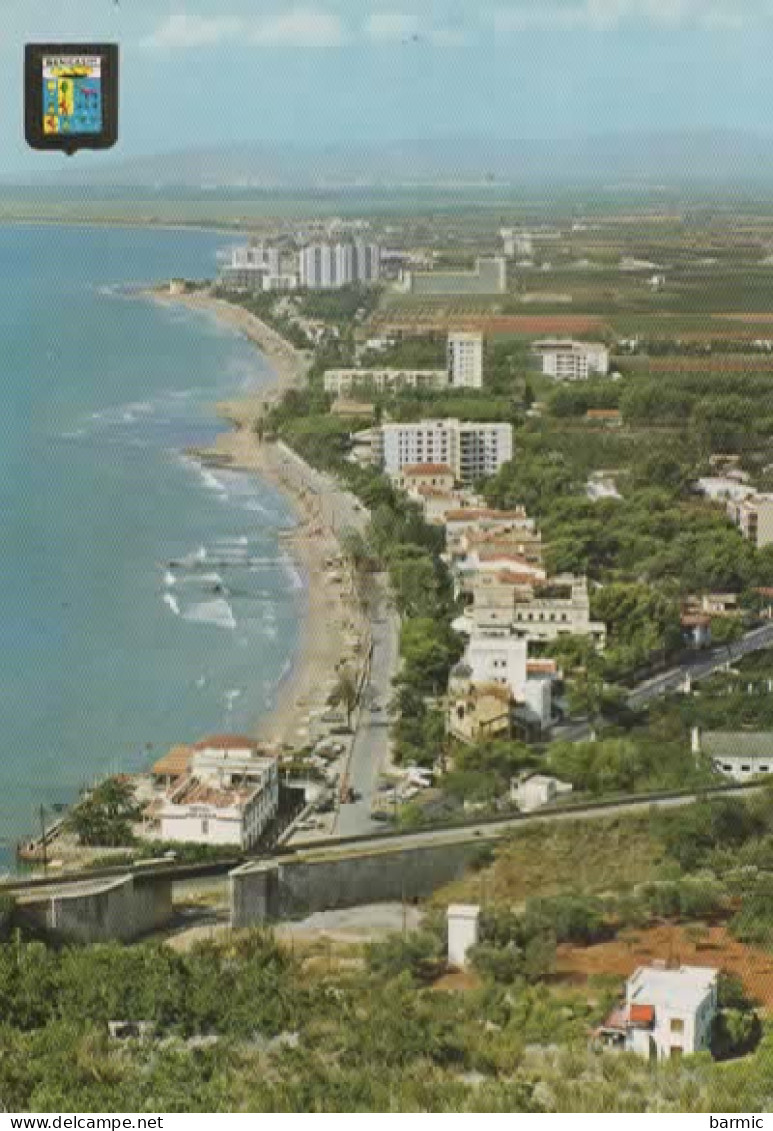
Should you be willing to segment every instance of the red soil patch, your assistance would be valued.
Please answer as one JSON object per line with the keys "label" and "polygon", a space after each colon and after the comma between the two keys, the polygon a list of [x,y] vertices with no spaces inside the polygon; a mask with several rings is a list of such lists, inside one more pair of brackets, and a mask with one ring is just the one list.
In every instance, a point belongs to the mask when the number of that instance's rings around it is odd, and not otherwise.
{"label": "red soil patch", "polygon": [[761,313],[745,313],[732,313],[718,314],[714,316],[721,318],[744,323],[758,323],[762,324],[769,323],[773,323],[773,313],[769,312]]}
{"label": "red soil patch", "polygon": [[607,323],[599,317],[580,315],[486,315],[443,313],[434,313],[425,315],[399,315],[374,319],[380,329],[387,331],[416,331],[445,333],[450,329],[475,331],[490,335],[521,334],[526,336],[557,335],[605,334],[609,328]]}
{"label": "red soil patch", "polygon": [[760,371],[767,372],[773,370],[773,356],[716,355],[712,357],[661,357],[648,359],[645,368],[651,372],[685,372],[741,372]]}
{"label": "red soil patch", "polygon": [[633,973],[637,967],[648,964],[657,959],[669,962],[716,967],[737,975],[742,981],[748,994],[767,1011],[773,1011],[773,954],[743,944],[732,938],[724,926],[710,927],[697,948],[683,926],[665,925],[630,931],[630,941],[619,939],[587,947],[563,945],[558,949],[557,973],[572,982],[583,982],[593,975],[616,975],[622,981]]}

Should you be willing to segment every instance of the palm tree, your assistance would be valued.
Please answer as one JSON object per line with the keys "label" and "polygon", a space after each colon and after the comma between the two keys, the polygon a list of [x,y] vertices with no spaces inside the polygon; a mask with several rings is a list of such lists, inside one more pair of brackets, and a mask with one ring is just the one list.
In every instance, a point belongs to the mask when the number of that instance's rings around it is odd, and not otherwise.
{"label": "palm tree", "polygon": [[347,714],[347,727],[351,729],[352,714],[357,703],[359,695],[356,678],[350,669],[345,667],[340,670],[336,684],[329,697],[329,703],[333,706],[343,705]]}

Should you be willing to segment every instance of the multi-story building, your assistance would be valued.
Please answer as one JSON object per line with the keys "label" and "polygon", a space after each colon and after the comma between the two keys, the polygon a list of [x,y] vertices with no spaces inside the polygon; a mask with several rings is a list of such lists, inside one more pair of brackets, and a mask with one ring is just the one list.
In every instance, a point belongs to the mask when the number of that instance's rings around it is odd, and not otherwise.
{"label": "multi-story building", "polygon": [[451,332],[448,338],[448,370],[449,382],[452,387],[482,388],[483,383],[483,338],[481,334],[460,332]]}
{"label": "multi-story building", "polygon": [[232,248],[229,258],[221,268],[219,275],[219,284],[229,290],[254,292],[269,289],[265,284],[266,278],[275,278],[282,275],[282,260],[281,249],[275,246],[260,244],[249,244]]}
{"label": "multi-story building", "polygon": [[542,727],[549,727],[552,710],[552,680],[529,671],[527,642],[513,637],[491,637],[483,635],[473,635],[468,642],[462,662],[454,671],[451,685],[452,691],[460,685],[453,681],[468,680],[471,685],[496,685],[507,688],[515,703],[525,709],[530,717]]}
{"label": "multi-story building", "polygon": [[333,369],[326,372],[323,379],[325,392],[337,395],[347,395],[355,389],[372,388],[379,392],[390,392],[405,388],[414,388],[439,389],[447,386],[448,378],[445,370],[405,369],[386,368],[382,369]]}
{"label": "multi-story building", "polygon": [[277,813],[279,797],[278,763],[276,756],[246,737],[220,734],[193,746],[188,772],[176,780],[157,807],[157,835],[164,841],[234,846],[246,850],[255,845]]}
{"label": "multi-story building", "polygon": [[474,631],[489,634],[513,635],[517,638],[536,643],[551,642],[563,636],[589,636],[598,648],[603,649],[606,641],[606,625],[591,620],[587,578],[561,574],[548,580],[536,579],[523,572],[502,571],[497,573],[482,572],[474,580],[471,587],[473,603],[466,615]]}
{"label": "multi-story building", "polygon": [[543,373],[558,380],[576,381],[585,380],[592,374],[605,375],[609,373],[609,351],[603,343],[593,343],[559,339],[534,342],[533,349],[541,356]]}
{"label": "multi-story building", "polygon": [[743,499],[728,501],[727,513],[746,539],[759,548],[773,544],[773,494],[765,494],[755,493]]}
{"label": "multi-story building", "polygon": [[457,563],[476,551],[501,550],[523,556],[528,561],[539,563],[542,558],[542,538],[534,523],[522,508],[506,511],[471,507],[449,512],[446,521],[446,551],[452,564]]}
{"label": "multi-story building", "polygon": [[401,289],[408,293],[431,295],[488,295],[507,292],[507,260],[503,255],[495,257],[478,257],[474,270],[442,271],[426,271],[404,270],[401,277]]}
{"label": "multi-story building", "polygon": [[447,729],[452,736],[462,742],[473,743],[486,739],[507,738],[511,736],[515,703],[509,688],[497,683],[485,683],[477,684],[457,678],[449,690]]}
{"label": "multi-story building", "polygon": [[605,1047],[632,1052],[651,1060],[662,1060],[693,1054],[709,1048],[712,1025],[718,1006],[718,971],[712,968],[685,966],[670,970],[664,963],[639,968],[626,983],[625,1001],[616,1008],[596,1033],[597,1040]]}
{"label": "multi-story building", "polygon": [[299,273],[301,285],[310,289],[334,289],[355,284],[370,285],[377,282],[381,273],[381,252],[379,246],[361,241],[350,243],[325,243],[311,244],[302,248],[299,254]]}
{"label": "multi-story building", "polygon": [[447,420],[428,420],[411,423],[391,423],[382,425],[383,447],[383,468],[391,477],[397,477],[406,465],[428,463],[449,465],[457,481],[468,484],[495,474],[513,455],[513,430],[509,423],[471,423],[448,418]]}

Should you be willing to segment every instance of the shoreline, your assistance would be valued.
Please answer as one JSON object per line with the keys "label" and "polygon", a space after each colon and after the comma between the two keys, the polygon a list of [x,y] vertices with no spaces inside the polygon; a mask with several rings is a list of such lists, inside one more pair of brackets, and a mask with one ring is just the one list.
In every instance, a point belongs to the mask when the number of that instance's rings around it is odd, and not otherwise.
{"label": "shoreline", "polygon": [[141,292],[156,301],[208,313],[245,336],[260,350],[273,370],[273,379],[262,387],[216,406],[217,415],[232,427],[218,435],[211,449],[190,453],[204,462],[211,460],[231,469],[257,474],[283,494],[297,517],[298,525],[280,540],[280,548],[289,554],[303,575],[305,600],[297,650],[290,670],[278,684],[273,708],[253,727],[253,737],[273,745],[302,746],[313,737],[314,720],[324,712],[337,669],[343,664],[360,669],[367,657],[367,624],[357,604],[352,582],[337,564],[342,553],[337,537],[324,521],[316,493],[299,479],[297,468],[291,470],[279,444],[260,440],[254,430],[255,419],[289,389],[301,387],[310,366],[310,355],[296,349],[274,329],[243,308],[203,292],[176,295],[154,290]]}

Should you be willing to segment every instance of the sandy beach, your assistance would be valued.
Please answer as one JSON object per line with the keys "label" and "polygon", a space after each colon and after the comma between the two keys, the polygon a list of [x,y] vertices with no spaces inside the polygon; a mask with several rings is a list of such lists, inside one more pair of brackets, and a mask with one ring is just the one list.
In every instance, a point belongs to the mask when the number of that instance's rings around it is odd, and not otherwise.
{"label": "sandy beach", "polygon": [[306,604],[299,651],[292,670],[279,687],[275,707],[257,726],[256,736],[263,741],[299,746],[315,735],[315,722],[325,710],[330,690],[336,681],[336,670],[345,665],[352,670],[361,669],[367,657],[368,626],[360,610],[349,574],[333,564],[340,554],[339,542],[324,520],[316,493],[305,488],[296,466],[290,474],[279,444],[259,440],[254,426],[261,413],[287,389],[303,386],[311,356],[296,349],[268,325],[241,308],[202,292],[177,296],[159,292],[151,292],[157,301],[184,305],[189,308],[215,314],[224,323],[240,331],[261,350],[273,368],[276,380],[243,397],[217,405],[218,414],[232,426],[219,436],[211,452],[199,453],[236,469],[255,472],[281,490],[291,502],[299,524],[282,542],[305,576]]}

